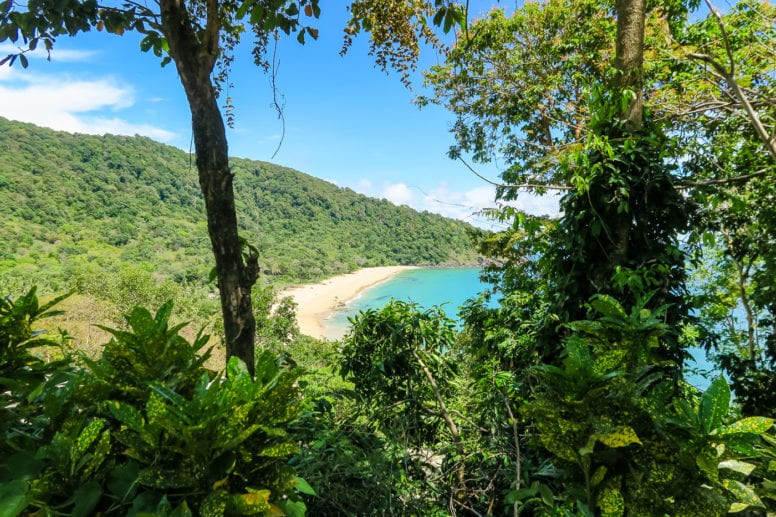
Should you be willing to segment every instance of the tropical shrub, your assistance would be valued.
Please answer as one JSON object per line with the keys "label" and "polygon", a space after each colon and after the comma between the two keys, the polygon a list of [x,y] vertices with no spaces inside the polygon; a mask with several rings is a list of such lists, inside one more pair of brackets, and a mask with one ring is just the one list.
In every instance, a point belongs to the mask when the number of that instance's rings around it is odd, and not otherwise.
{"label": "tropical shrub", "polygon": [[[69,362],[51,363],[41,382],[17,383],[3,394],[3,430],[0,466],[0,514],[13,516],[32,511],[81,515],[98,513],[126,515],[253,515],[258,514],[303,515],[306,509],[297,492],[314,493],[287,463],[298,447],[285,430],[301,411],[296,383],[299,373],[282,366],[269,351],[258,355],[255,380],[236,357],[229,361],[224,377],[203,367],[207,336],[198,335],[192,344],[178,334],[182,325],[169,327],[172,304],[167,302],[155,315],[137,307],[126,317],[129,330],[107,329],[114,335],[98,360],[83,359],[85,366],[75,370]],[[47,313],[48,306],[38,307],[33,292],[16,302],[4,301],[0,330],[3,340],[3,378],[15,379],[19,372],[31,375],[43,364],[28,353],[33,334],[28,325]],[[6,400],[10,397],[41,406],[38,414],[28,417],[22,404]]]}
{"label": "tropical shrub", "polygon": [[465,450],[457,415],[449,405],[454,401],[457,377],[454,323],[439,306],[423,311],[415,304],[392,300],[381,309],[363,311],[351,320],[352,328],[343,341],[340,360],[340,370],[344,378],[352,382],[363,412],[385,438],[385,449],[403,464],[396,477],[405,497],[399,497],[408,507],[405,512],[419,512],[429,515],[439,510],[440,502],[446,502],[451,510],[457,505],[466,504]]}
{"label": "tropical shrub", "polygon": [[660,311],[649,311],[642,300],[628,313],[612,297],[598,296],[590,303],[600,315],[598,319],[574,322],[567,326],[572,332],[565,345],[566,355],[561,366],[542,364],[533,369],[539,381],[533,398],[522,410],[536,424],[536,441],[549,452],[554,468],[554,486],[558,503],[573,505],[581,513],[591,515],[720,515],[750,507],[764,507],[762,501],[744,481],[753,468],[745,460],[760,456],[761,435],[773,427],[772,419],[753,417],[737,420],[731,415],[729,387],[721,376],[698,398],[689,389],[677,394],[675,385],[655,358],[659,343],[667,329]]}

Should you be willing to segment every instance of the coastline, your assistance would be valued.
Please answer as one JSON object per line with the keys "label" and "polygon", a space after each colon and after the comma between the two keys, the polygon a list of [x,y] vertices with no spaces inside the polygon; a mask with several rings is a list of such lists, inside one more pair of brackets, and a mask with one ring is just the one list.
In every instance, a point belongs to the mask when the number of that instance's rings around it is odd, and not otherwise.
{"label": "coastline", "polygon": [[318,339],[325,339],[326,321],[335,310],[356,297],[365,290],[385,281],[391,278],[400,272],[419,268],[416,266],[384,266],[378,267],[363,268],[354,272],[330,278],[318,283],[286,288],[278,294],[278,298],[292,297],[298,306],[296,313],[298,325],[301,333]]}

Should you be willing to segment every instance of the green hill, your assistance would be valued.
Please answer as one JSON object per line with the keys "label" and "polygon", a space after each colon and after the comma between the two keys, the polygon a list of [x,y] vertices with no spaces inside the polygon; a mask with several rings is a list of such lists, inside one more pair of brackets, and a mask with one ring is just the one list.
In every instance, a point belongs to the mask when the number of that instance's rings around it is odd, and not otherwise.
{"label": "green hill", "polygon": [[[161,281],[184,285],[205,285],[213,263],[195,166],[187,152],[141,137],[73,135],[0,118],[0,237],[0,278],[5,286],[33,281],[51,290],[81,289],[83,282],[100,280],[118,271],[139,270]],[[242,236],[261,250],[260,263],[265,280],[281,284],[313,280],[367,266],[399,264],[445,264],[472,263],[477,259],[468,235],[477,230],[464,223],[367,197],[291,169],[263,162],[235,158],[232,162]]]}

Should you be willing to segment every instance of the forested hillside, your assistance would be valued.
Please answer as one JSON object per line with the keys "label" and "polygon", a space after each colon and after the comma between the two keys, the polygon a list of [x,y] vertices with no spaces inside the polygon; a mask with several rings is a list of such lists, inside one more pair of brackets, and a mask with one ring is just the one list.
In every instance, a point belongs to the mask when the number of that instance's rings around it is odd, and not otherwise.
{"label": "forested hillside", "polygon": [[[140,137],[71,135],[0,118],[0,208],[4,220],[0,232],[0,272],[7,283],[32,277],[55,290],[69,288],[68,281],[134,264],[178,283],[206,283],[212,262],[196,168],[187,152]],[[476,258],[469,235],[475,229],[463,223],[367,197],[290,169],[263,162],[234,158],[233,165],[242,236],[259,249],[262,273],[285,282],[310,280],[367,266],[397,264],[439,264],[472,263]]]}

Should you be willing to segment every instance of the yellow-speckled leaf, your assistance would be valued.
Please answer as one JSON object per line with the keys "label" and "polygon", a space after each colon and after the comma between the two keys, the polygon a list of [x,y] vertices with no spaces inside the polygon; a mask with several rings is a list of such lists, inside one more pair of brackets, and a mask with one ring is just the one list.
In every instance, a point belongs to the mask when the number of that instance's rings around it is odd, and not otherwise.
{"label": "yellow-speckled leaf", "polygon": [[572,437],[579,426],[572,422],[560,419],[546,418],[537,422],[537,426],[540,432],[540,439],[545,448],[562,459],[573,462],[577,460],[577,453],[571,443],[570,437]]}
{"label": "yellow-speckled leaf", "polygon": [[716,482],[719,478],[718,467],[719,458],[715,449],[709,446],[705,446],[696,456],[696,465],[706,474],[709,479]]}
{"label": "yellow-speckled leaf", "polygon": [[598,498],[598,505],[601,511],[601,517],[620,517],[624,515],[625,505],[624,499],[619,489],[612,487],[603,489]]}
{"label": "yellow-speckled leaf", "polygon": [[105,421],[101,419],[95,419],[84,428],[79,435],[71,451],[71,455],[75,461],[82,455],[97,438],[105,424]]}
{"label": "yellow-speckled leaf", "polygon": [[281,508],[273,504],[270,504],[270,506],[266,513],[270,517],[282,517],[286,515],[285,511]]}
{"label": "yellow-speckled leaf", "polygon": [[605,433],[597,433],[595,436],[600,442],[609,447],[615,448],[624,447],[634,443],[640,444],[642,443],[631,426],[621,426],[612,431]]}
{"label": "yellow-speckled leaf", "polygon": [[765,508],[765,506],[755,492],[748,486],[736,480],[724,479],[722,482],[723,486],[734,495],[737,500],[736,502],[752,507],[756,507]]}
{"label": "yellow-speckled leaf", "polygon": [[112,400],[107,402],[107,406],[111,414],[114,418],[134,431],[141,432],[145,423],[141,413],[132,405],[124,402]]}
{"label": "yellow-speckled leaf", "polygon": [[239,506],[242,511],[250,510],[253,512],[267,511],[270,507],[269,498],[271,494],[270,490],[262,489],[264,490],[251,490],[247,493],[242,494],[239,496],[240,500]]}
{"label": "yellow-speckled leaf", "polygon": [[285,457],[295,453],[298,449],[297,445],[290,443],[279,443],[266,448],[261,451],[259,455],[266,457]]}
{"label": "yellow-speckled leaf", "polygon": [[773,419],[762,417],[748,417],[737,421],[728,426],[726,426],[719,431],[719,436],[724,436],[734,434],[754,433],[759,434],[768,431],[773,425]]}

